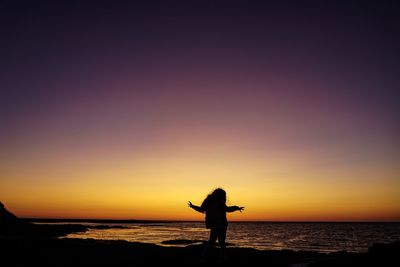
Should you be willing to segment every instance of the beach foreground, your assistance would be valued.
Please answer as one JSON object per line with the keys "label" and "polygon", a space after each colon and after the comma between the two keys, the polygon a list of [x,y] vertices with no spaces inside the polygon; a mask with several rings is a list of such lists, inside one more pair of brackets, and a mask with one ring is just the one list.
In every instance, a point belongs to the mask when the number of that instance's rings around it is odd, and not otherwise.
{"label": "beach foreground", "polygon": [[[87,239],[69,239],[57,238],[65,233],[84,230],[84,226],[72,225],[44,226],[35,226],[34,234],[30,234],[26,231],[18,235],[4,235],[4,231],[0,238],[0,246],[3,266],[145,266],[194,266],[217,265],[218,253],[218,247],[215,248],[208,262],[204,263],[200,261],[203,245],[189,245],[185,247],[166,247],[150,244],[121,241],[106,241]],[[309,266],[313,267],[324,266],[399,266],[400,260],[400,241],[390,244],[375,244],[365,253],[359,253],[337,252],[328,254],[315,252],[283,250],[263,251],[247,248],[238,248],[232,247],[228,248],[228,260],[222,265],[229,266]]]}

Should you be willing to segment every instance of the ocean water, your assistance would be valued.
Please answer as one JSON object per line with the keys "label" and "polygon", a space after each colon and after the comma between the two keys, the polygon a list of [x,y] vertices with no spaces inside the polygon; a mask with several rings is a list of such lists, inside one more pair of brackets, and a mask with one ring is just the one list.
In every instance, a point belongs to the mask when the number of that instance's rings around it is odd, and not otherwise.
{"label": "ocean water", "polygon": [[[353,252],[364,252],[374,243],[389,243],[400,239],[400,223],[305,223],[263,222],[230,222],[228,227],[227,240],[228,246],[253,248],[261,250],[279,250],[283,249],[316,251],[321,252],[346,251]],[[208,239],[209,231],[205,227],[203,222],[169,222],[165,223],[105,224],[111,226],[124,227],[105,229],[91,228],[86,232],[69,234],[63,238],[89,238],[107,240],[123,240],[135,242],[152,243],[165,246],[171,246],[162,242],[173,240],[188,240],[193,243],[200,243]],[[88,227],[99,225],[94,223],[87,223]],[[174,246],[185,246],[188,244],[174,244]]]}

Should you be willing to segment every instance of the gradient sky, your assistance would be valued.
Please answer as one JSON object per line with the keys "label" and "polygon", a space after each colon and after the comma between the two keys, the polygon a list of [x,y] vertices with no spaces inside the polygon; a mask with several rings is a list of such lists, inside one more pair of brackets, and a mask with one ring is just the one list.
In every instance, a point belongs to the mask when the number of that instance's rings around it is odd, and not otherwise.
{"label": "gradient sky", "polygon": [[25,217],[202,220],[203,216],[187,208],[187,200],[199,204],[213,188],[222,187],[227,191],[230,205],[238,204],[246,207],[246,212],[229,215],[232,220],[369,220],[400,221],[400,150],[399,137],[400,31],[399,8],[385,4],[334,4],[310,2],[291,4],[285,2],[257,4],[247,1],[180,3],[159,4],[152,1],[139,5],[115,1],[76,2],[60,1],[25,3],[18,1],[2,1],[0,5],[0,200],[17,215]]}

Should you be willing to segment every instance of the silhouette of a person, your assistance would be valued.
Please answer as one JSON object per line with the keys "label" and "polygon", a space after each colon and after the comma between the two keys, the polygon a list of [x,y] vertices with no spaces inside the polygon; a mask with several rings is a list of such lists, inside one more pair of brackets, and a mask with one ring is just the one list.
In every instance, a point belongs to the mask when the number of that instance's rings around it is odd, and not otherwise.
{"label": "silhouette of a person", "polygon": [[226,191],[220,188],[217,188],[204,199],[203,203],[199,206],[193,205],[189,200],[188,205],[189,207],[201,213],[205,213],[205,218],[206,228],[210,230],[210,234],[209,239],[204,250],[202,260],[207,260],[210,249],[214,244],[217,239],[221,249],[220,261],[226,261],[226,247],[225,242],[228,223],[227,221],[226,212],[243,211],[245,207],[233,206],[226,206]]}

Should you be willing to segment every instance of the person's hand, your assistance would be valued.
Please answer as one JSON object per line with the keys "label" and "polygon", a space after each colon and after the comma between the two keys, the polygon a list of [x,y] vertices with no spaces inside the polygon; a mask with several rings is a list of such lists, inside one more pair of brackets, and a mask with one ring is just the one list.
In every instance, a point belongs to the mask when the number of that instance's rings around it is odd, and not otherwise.
{"label": "person's hand", "polygon": [[241,213],[244,209],[244,207],[238,207],[238,209]]}
{"label": "person's hand", "polygon": [[193,206],[193,205],[190,200],[188,203],[188,205],[191,209]]}

